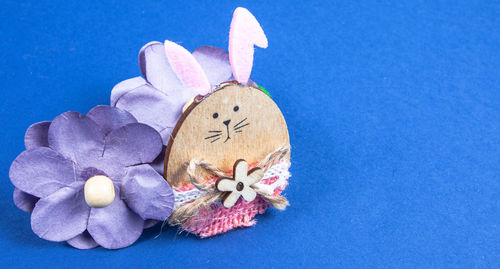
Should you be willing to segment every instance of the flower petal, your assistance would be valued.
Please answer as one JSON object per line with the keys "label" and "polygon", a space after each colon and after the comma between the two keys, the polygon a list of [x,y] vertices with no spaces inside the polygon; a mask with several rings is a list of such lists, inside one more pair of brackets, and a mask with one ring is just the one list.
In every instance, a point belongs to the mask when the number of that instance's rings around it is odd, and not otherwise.
{"label": "flower petal", "polygon": [[163,148],[161,152],[154,161],[150,164],[156,172],[160,174],[161,175],[163,175],[164,171],[164,161],[166,146],[163,146]]}
{"label": "flower petal", "polygon": [[144,225],[144,229],[147,229],[152,227],[156,225],[159,221],[155,220],[145,220]]}
{"label": "flower petal", "polygon": [[36,203],[39,199],[38,197],[34,196],[22,191],[17,188],[15,188],[13,193],[13,197],[14,203],[18,208],[24,211],[29,213],[33,211],[33,207],[34,208]]}
{"label": "flower petal", "polygon": [[232,76],[232,72],[228,53],[222,49],[216,47],[210,46],[203,46],[198,48],[192,53],[194,57],[202,67],[211,85],[217,85],[223,82],[229,81]]}
{"label": "flower petal", "polygon": [[244,177],[240,178],[240,181],[244,183],[246,186],[250,186],[256,183],[257,183],[263,178],[264,174],[264,170],[259,168],[254,168],[249,171],[247,177]]}
{"label": "flower petal", "polygon": [[99,125],[105,134],[107,134],[114,130],[126,125],[130,123],[135,123],[138,121],[130,113],[124,110],[114,107],[101,105],[95,107],[87,113],[87,116]]}
{"label": "flower petal", "polygon": [[232,179],[228,178],[220,178],[216,183],[216,188],[220,191],[235,191],[236,189],[236,181]]}
{"label": "flower petal", "polygon": [[31,217],[31,225],[34,232],[41,238],[52,241],[66,241],[84,232],[87,226],[87,221],[89,216],[90,208],[85,202],[83,188],[84,182],[77,182],[68,187],[64,187],[45,198],[40,199],[36,204]]}
{"label": "flower petal", "polygon": [[47,147],[49,146],[48,141],[48,130],[51,123],[51,122],[47,121],[43,121],[34,124],[29,127],[26,132],[25,135],[24,141],[26,149],[30,149],[38,147]]}
{"label": "flower petal", "polygon": [[110,99],[110,104],[111,106],[115,106],[119,98],[123,95],[130,91],[148,84],[143,78],[139,76],[140,77],[136,77],[129,79],[123,81],[114,86],[111,92]]}
{"label": "flower petal", "polygon": [[84,232],[71,239],[68,240],[67,243],[72,246],[78,249],[89,249],[94,248],[99,246],[88,232],[89,231],[84,231]]}
{"label": "flower petal", "polygon": [[[249,78],[248,82],[247,83],[247,84],[252,86],[257,87],[259,86],[256,82]],[[234,77],[231,79],[234,80]]]}
{"label": "flower petal", "polygon": [[245,178],[247,176],[248,170],[248,163],[245,161],[240,159],[236,162],[233,170],[235,171],[233,172],[237,177],[241,177]]}
{"label": "flower petal", "polygon": [[49,129],[48,135],[48,139],[50,147],[70,159],[83,166],[88,166],[89,162],[92,163],[101,156],[104,146],[104,132],[92,119],[80,113],[71,111],[62,114],[54,119]]}
{"label": "flower petal", "polygon": [[127,166],[152,162],[159,154],[163,148],[161,137],[157,131],[145,124],[139,123],[133,123],[124,126],[111,132],[106,138],[106,146],[104,151],[102,157],[108,160],[112,159],[123,165]]}
{"label": "flower petal", "polygon": [[121,196],[127,203],[128,207],[144,219],[166,220],[170,215],[174,206],[174,195],[169,185],[162,176],[157,173],[150,165],[146,164],[127,168],[127,174],[123,180]]}
{"label": "flower petal", "polygon": [[153,41],[142,47],[139,53],[139,64],[143,75],[149,83],[150,83],[156,88],[168,95],[172,95],[177,91],[182,91],[185,87],[173,71],[168,61],[163,44],[159,42]]}
{"label": "flower petal", "polygon": [[[172,132],[175,127],[175,126],[173,127],[167,127],[161,131],[160,130],[160,135],[162,138],[163,143],[165,146],[168,145],[168,141],[170,140]],[[162,168],[162,172],[163,170],[165,168]]]}
{"label": "flower petal", "polygon": [[72,161],[67,159],[52,149],[45,147],[40,147],[25,151],[18,156],[11,165],[9,175],[12,182],[19,189],[32,195],[43,198],[53,193],[61,188],[69,185],[78,180],[76,173],[77,169]]}
{"label": "flower petal", "polygon": [[255,190],[248,186],[247,187],[246,185],[244,190],[240,192],[244,200],[249,201],[253,201],[256,197],[257,194],[256,194]]}
{"label": "flower petal", "polygon": [[152,127],[156,130],[161,133],[164,146],[169,142],[171,131],[175,126],[182,113],[182,108],[187,101],[195,95],[182,96],[177,99],[165,95],[165,94],[154,88],[146,85],[146,86],[135,89],[122,96],[116,103],[116,107],[126,110],[132,114],[139,122],[144,123]]}
{"label": "flower petal", "polygon": [[103,208],[92,208],[91,211],[88,223],[88,231],[95,241],[104,248],[113,249],[123,248],[131,245],[139,238],[142,233],[144,225],[144,220],[128,208],[124,201],[120,199],[115,199],[111,205]]}
{"label": "flower petal", "polygon": [[241,195],[237,192],[236,191],[232,192],[228,195],[226,197],[223,202],[223,205],[227,208],[229,208],[233,206],[238,200]]}

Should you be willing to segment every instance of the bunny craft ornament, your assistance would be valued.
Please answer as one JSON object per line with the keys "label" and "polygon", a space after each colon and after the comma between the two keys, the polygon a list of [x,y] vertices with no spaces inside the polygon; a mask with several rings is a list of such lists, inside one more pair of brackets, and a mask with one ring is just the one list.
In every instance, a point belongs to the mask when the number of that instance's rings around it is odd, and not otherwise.
{"label": "bunny craft ornament", "polygon": [[229,33],[229,53],[215,47],[203,46],[191,53],[181,46],[170,41],[148,43],[139,51],[139,63],[143,76],[126,80],[116,85],[111,92],[110,106],[96,106],[85,114],[74,111],[62,113],[51,121],[38,122],[28,128],[25,135],[25,150],[12,162],[9,172],[9,179],[15,187],[13,194],[14,204],[22,210],[31,213],[31,227],[34,233],[45,240],[63,242],[79,249],[103,248],[118,249],[130,246],[138,240],[144,230],[152,227],[159,222],[167,223],[184,231],[203,237],[217,235],[239,227],[247,227],[255,224],[255,215],[264,213],[270,206],[283,211],[290,203],[281,193],[288,184],[290,161],[290,146],[288,129],[282,113],[267,91],[250,79],[253,62],[254,46],[265,48],[268,44],[266,36],[254,16],[245,8],[237,8],[234,13]]}
{"label": "bunny craft ornament", "polygon": [[229,35],[229,54],[215,47],[202,47],[191,53],[176,43],[167,40],[162,44],[154,41],[141,50],[139,59],[146,79],[137,78],[120,83],[112,91],[112,104],[129,111],[141,122],[149,124],[161,133],[165,147],[164,159],[157,159],[157,163],[163,162],[163,168],[156,167],[172,188],[175,198],[174,209],[168,220],[170,225],[179,225],[181,230],[205,237],[216,235],[240,227],[247,227],[255,224],[254,216],[265,212],[269,206],[282,210],[288,206],[288,200],[280,195],[288,183],[290,162],[290,150],[288,129],[281,111],[269,95],[250,79],[253,62],[254,46],[265,48],[268,44],[265,34],[257,20],[247,9],[239,7],[234,12]]}
{"label": "bunny craft ornament", "polygon": [[[267,40],[261,27],[251,13],[246,9],[238,8],[234,13],[230,31],[229,44],[229,55],[233,76],[236,80],[216,85],[209,94],[197,96],[184,110],[172,133],[165,154],[164,176],[173,188],[177,198],[174,210],[168,221],[172,224],[179,224],[183,230],[205,237],[224,232],[234,228],[255,225],[254,216],[258,213],[263,213],[269,205],[283,210],[289,203],[280,194],[287,184],[290,152],[288,131],[284,117],[278,107],[268,95],[258,88],[248,83],[253,63],[254,45],[267,48]],[[169,61],[179,50],[170,45],[165,47]],[[189,73],[191,77],[203,78],[204,74],[192,75],[198,70],[203,69],[193,67]],[[176,68],[176,64],[170,61],[174,70],[186,70],[185,66]],[[186,63],[192,62],[189,54],[184,54]],[[182,81],[186,80],[181,72],[176,72]],[[207,85],[200,80],[195,86]],[[250,179],[247,185],[243,184],[243,179]],[[247,172],[249,165],[251,170]]]}

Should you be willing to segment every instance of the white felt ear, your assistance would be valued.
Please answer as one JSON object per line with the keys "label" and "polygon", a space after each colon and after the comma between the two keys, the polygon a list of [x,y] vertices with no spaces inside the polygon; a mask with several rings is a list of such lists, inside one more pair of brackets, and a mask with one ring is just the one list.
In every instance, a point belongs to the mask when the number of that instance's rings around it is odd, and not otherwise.
{"label": "white felt ear", "polygon": [[164,44],[166,54],[172,69],[177,76],[182,82],[185,85],[195,90],[198,94],[205,95],[210,92],[210,84],[206,75],[199,63],[196,60],[191,53],[181,46],[173,42],[166,40]]}
{"label": "white felt ear", "polygon": [[234,78],[240,83],[247,84],[250,76],[253,64],[254,45],[265,49],[268,45],[267,39],[260,25],[256,19],[246,8],[238,7],[234,12],[230,28],[229,39],[229,57]]}

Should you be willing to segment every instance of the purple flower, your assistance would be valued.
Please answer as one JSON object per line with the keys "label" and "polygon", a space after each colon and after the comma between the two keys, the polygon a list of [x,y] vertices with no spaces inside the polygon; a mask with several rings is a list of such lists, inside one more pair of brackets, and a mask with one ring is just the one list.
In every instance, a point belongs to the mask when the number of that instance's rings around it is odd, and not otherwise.
{"label": "purple flower", "polygon": [[[197,95],[193,90],[186,86],[177,78],[168,61],[165,51],[163,43],[157,42],[150,42],[143,47],[139,53],[139,64],[144,78],[138,77],[126,80],[116,85],[113,89],[111,95],[111,106],[115,106],[128,111],[140,122],[149,125],[159,132],[162,137],[163,145],[167,144],[171,133],[182,113],[183,106],[192,98]],[[232,72],[228,54],[224,50],[206,45],[195,50],[192,54],[201,66],[205,73],[211,85],[217,85],[223,82],[232,81]]]}
{"label": "purple flower", "polygon": [[[174,200],[173,193],[168,184],[149,164],[158,156],[162,148],[161,136],[152,128],[139,122],[129,113],[121,109],[107,106],[97,106],[86,115],[75,112],[66,112],[57,117],[51,122],[41,122],[30,126],[26,133],[25,140],[26,151],[20,154],[12,164],[10,170],[10,179],[15,186],[14,201],[18,207],[28,212],[32,211],[31,224],[33,231],[41,238],[52,241],[66,241],[75,248],[86,249],[101,246],[110,249],[127,247],[136,241],[142,233],[143,228],[154,225],[155,220],[165,220],[172,212]],[[90,202],[96,194],[86,190],[91,189],[91,178],[102,178],[114,195],[107,203],[98,206]],[[101,197],[98,191],[97,198]]]}

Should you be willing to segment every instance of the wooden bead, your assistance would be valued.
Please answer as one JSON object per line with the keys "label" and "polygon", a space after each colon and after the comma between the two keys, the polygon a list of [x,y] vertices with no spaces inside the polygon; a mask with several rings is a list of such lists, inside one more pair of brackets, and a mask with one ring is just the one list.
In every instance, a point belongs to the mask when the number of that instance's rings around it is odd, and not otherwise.
{"label": "wooden bead", "polygon": [[109,205],[114,201],[115,197],[115,192],[113,182],[108,177],[101,175],[97,175],[87,180],[84,186],[84,194],[86,203],[91,207],[98,208],[105,207]]}

